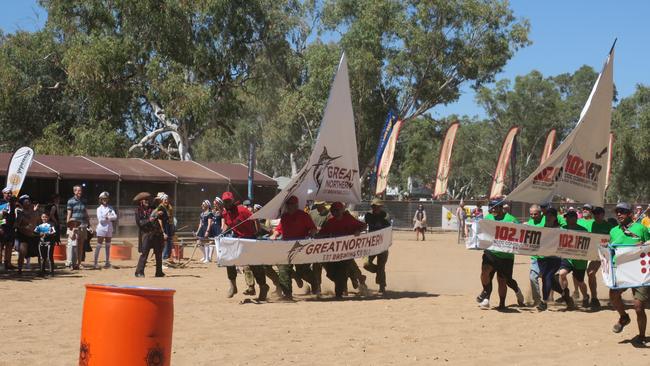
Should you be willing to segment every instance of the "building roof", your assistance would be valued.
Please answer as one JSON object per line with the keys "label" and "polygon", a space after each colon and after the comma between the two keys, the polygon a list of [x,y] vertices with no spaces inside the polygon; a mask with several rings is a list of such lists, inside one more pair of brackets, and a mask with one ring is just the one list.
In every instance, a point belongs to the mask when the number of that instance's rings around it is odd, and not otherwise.
{"label": "building roof", "polygon": [[[114,158],[77,156],[43,155],[36,154],[26,177],[36,178],[97,180],[112,181],[120,180],[125,181],[173,182],[184,183],[221,184],[247,184],[248,169],[245,165],[234,163],[217,163],[213,162],[203,163],[191,161],[161,160],[130,158]],[[262,173],[256,171],[254,177],[256,185],[277,187],[277,182]],[[12,153],[0,153],[0,176],[6,176]]]}

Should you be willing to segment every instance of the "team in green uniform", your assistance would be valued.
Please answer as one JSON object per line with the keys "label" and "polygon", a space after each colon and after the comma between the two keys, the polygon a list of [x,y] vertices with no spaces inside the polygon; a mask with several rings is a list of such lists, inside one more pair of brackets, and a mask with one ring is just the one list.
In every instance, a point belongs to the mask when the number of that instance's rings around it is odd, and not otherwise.
{"label": "team in green uniform", "polygon": [[[633,214],[631,205],[622,201],[616,207],[616,214],[619,225],[611,229],[610,234],[610,246],[627,246],[643,244],[650,241],[650,233],[646,227],[641,224],[633,222]],[[632,344],[643,345],[646,340],[645,332],[647,320],[645,312],[645,307],[648,303],[650,292],[647,287],[632,288],[634,299],[634,307],[637,317],[637,321],[639,334],[632,339]],[[630,323],[630,318],[625,309],[621,296],[626,289],[610,289],[610,299],[613,307],[618,311],[620,318],[613,328],[614,333],[620,333],[626,325]]]}
{"label": "team in green uniform", "polygon": [[[490,309],[489,300],[492,290],[492,281],[495,273],[497,275],[499,299],[499,310],[505,309],[505,303],[507,288],[508,286],[515,292],[519,306],[525,306],[523,295],[517,283],[512,277],[514,262],[514,254],[495,251],[485,250],[482,257],[481,280],[483,290],[477,298],[479,305],[482,309]],[[503,201],[491,201],[489,205],[490,212],[484,219],[505,222],[518,223],[518,220],[510,214],[503,211]]]}

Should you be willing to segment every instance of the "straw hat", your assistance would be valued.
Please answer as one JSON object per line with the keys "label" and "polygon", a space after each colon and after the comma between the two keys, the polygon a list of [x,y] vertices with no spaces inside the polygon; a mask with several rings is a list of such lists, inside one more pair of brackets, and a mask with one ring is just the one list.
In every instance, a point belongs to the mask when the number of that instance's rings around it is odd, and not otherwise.
{"label": "straw hat", "polygon": [[373,198],[371,202],[371,206],[382,206],[384,205],[382,200],[378,198]]}
{"label": "straw hat", "polygon": [[151,198],[151,194],[147,192],[141,192],[137,194],[133,199],[134,202],[138,202],[142,200],[148,200]]}

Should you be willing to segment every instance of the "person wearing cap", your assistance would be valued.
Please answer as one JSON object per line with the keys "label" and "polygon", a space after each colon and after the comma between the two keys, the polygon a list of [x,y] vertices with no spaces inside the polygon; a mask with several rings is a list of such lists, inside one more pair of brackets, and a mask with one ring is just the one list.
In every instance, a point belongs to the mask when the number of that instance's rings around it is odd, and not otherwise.
{"label": "person wearing cap", "polygon": [[[531,256],[531,264],[529,274],[531,288],[533,300],[533,306],[537,306],[541,301],[541,290],[539,284],[540,272],[538,263],[538,259],[543,257],[539,256]],[[545,223],[545,218],[542,214],[540,205],[534,204],[529,207],[529,213],[530,217],[526,224],[530,226],[543,227]]]}
{"label": "person wearing cap", "polygon": [[[552,208],[552,204],[549,202],[545,202],[540,204],[541,211],[542,215],[542,219],[543,227],[545,224],[545,219],[546,213],[548,209]],[[557,220],[559,225],[561,226],[566,225],[566,222],[562,213],[557,215]],[[558,213],[557,209],[555,213]]]}
{"label": "person wearing cap", "polygon": [[[161,220],[163,227],[163,232],[164,244],[162,256],[163,261],[167,261],[170,265],[172,262],[171,257],[173,242],[173,236],[175,231],[174,218],[174,211],[168,196],[165,192],[159,192],[156,197],[158,204],[156,210],[163,210],[166,212],[162,215]],[[166,268],[165,264],[162,268]]]}
{"label": "person wearing cap", "polygon": [[635,210],[633,220],[636,222],[641,220],[644,214],[643,207],[639,205],[638,204],[635,208]]}
{"label": "person wearing cap", "polygon": [[[295,196],[290,196],[286,201],[284,207],[284,211],[281,216],[279,225],[275,227],[269,239],[276,240],[281,236],[283,240],[299,240],[314,236],[318,231],[310,215],[299,208],[299,199]],[[283,298],[286,300],[292,300],[292,286],[291,277],[293,270],[291,264],[282,264],[277,266]],[[309,264],[296,264],[295,278],[300,279],[299,284],[301,284],[303,280],[309,283],[312,289],[316,291],[318,290],[314,284],[313,275]]]}
{"label": "person wearing cap", "polygon": [[17,216],[16,221],[16,238],[18,242],[18,250],[19,254],[18,261],[18,274],[21,275],[25,258],[39,257],[39,237],[34,230],[39,224],[40,218],[38,212],[37,213],[38,207],[33,205],[31,199],[28,195],[22,195],[18,201],[20,208],[17,208],[16,212]]}
{"label": "person wearing cap", "polygon": [[79,184],[72,187],[74,196],[70,198],[67,203],[67,211],[66,222],[74,220],[80,223],[77,229],[77,248],[76,262],[71,266],[76,270],[80,269],[81,262],[84,255],[84,243],[88,237],[89,216],[87,211],[85,199],[83,199],[83,189]]}
{"label": "person wearing cap", "polygon": [[94,268],[99,270],[98,260],[102,245],[105,245],[105,263],[104,268],[111,268],[110,259],[110,252],[113,230],[113,221],[117,220],[117,215],[112,207],[108,204],[110,196],[108,192],[104,191],[99,196],[99,202],[100,204],[96,211],[96,214],[98,223],[95,230],[97,237],[97,243],[94,255]]}
{"label": "person wearing cap", "polygon": [[[368,231],[376,231],[391,226],[388,215],[384,209],[384,205],[380,198],[374,198],[371,202],[371,211],[364,214],[364,222],[368,225]],[[375,282],[379,285],[379,293],[385,293],[386,285],[386,274],[385,269],[388,257],[388,249],[380,254],[367,257],[363,266],[368,271],[376,274]],[[377,259],[377,264],[372,263],[376,257]]]}
{"label": "person wearing cap", "polygon": [[201,204],[201,211],[196,232],[197,244],[202,246],[203,250],[203,258],[201,259],[201,263],[208,263],[211,261],[213,248],[210,238],[213,238],[213,227],[215,224],[214,215],[212,209],[212,205],[209,200],[204,200]]}
{"label": "person wearing cap", "polygon": [[[318,237],[332,237],[350,235],[358,235],[366,228],[366,224],[356,219],[346,210],[342,202],[333,202],[330,208],[331,215],[318,233]],[[358,269],[355,272],[356,262],[352,259],[335,262],[326,262],[324,265],[328,276],[335,284],[335,294],[336,298],[341,299],[347,290],[347,280],[350,275],[353,279],[353,284],[357,283],[360,288],[360,292],[364,293],[367,289],[365,285],[365,276],[357,273]]]}
{"label": "person wearing cap", "polygon": [[[586,284],[585,285],[584,279],[587,267],[587,260],[567,258],[562,258],[561,260],[559,274],[559,282],[561,289],[561,294],[567,305],[567,309],[571,310],[575,308],[574,300],[570,295],[569,286],[567,277],[569,273],[572,273],[575,280],[577,282],[576,287],[582,293],[583,299],[583,307],[585,308],[589,306],[590,302]],[[562,229],[576,231],[588,232],[588,229],[578,224],[578,212],[571,210],[565,214],[566,225],[562,226]],[[587,211],[591,216],[591,211]]]}
{"label": "person wearing cap", "polygon": [[[506,307],[505,303],[506,297],[507,287],[512,288],[516,295],[519,306],[525,306],[523,294],[517,283],[513,278],[514,254],[497,251],[485,250],[482,258],[481,277],[481,282],[483,290],[477,298],[480,308],[485,309],[490,309],[489,300],[492,290],[492,280],[495,274],[497,275],[498,291],[500,300],[498,309],[503,311]],[[503,211],[503,201],[492,200],[489,204],[490,213],[484,219],[489,220],[514,223],[520,222],[514,216]]]}
{"label": "person wearing cap", "polygon": [[311,217],[318,229],[320,229],[326,221],[329,215],[329,210],[324,201],[315,201],[312,209],[310,212]]}
{"label": "person wearing cap", "polygon": [[584,204],[581,211],[582,213],[582,217],[578,219],[577,224],[587,229],[589,231],[594,220],[593,215],[593,206],[590,204]]}
{"label": "person wearing cap", "polygon": [[[0,213],[2,220],[0,224],[0,260],[4,265],[5,270],[11,270],[16,268],[11,263],[12,252],[14,244],[15,230],[15,224],[16,216],[15,212],[16,208],[16,201],[12,194],[12,191],[8,186],[2,190],[2,199],[0,199]],[[4,262],[2,257],[4,254]]]}
{"label": "person wearing cap", "polygon": [[[625,202],[621,202],[617,204],[615,209],[618,225],[612,228],[610,232],[610,246],[614,247],[619,246],[627,246],[644,244],[650,240],[650,232],[642,225],[633,221],[633,214],[631,205]],[[647,319],[645,313],[645,309],[650,299],[650,287],[637,287],[632,289],[634,300],[634,309],[636,313],[639,334],[632,339],[632,343],[636,345],[643,345],[647,340],[645,335]],[[610,289],[610,300],[613,307],[619,314],[619,319],[612,329],[614,333],[620,333],[631,321],[630,317],[625,311],[625,306],[621,297],[623,292],[628,289]]]}
{"label": "person wearing cap", "polygon": [[[597,274],[601,264],[600,260],[593,260],[588,263],[587,269],[588,285],[589,287],[591,300],[589,305],[592,310],[596,310],[600,309],[601,305],[598,299],[597,292]],[[590,231],[592,233],[605,234],[608,236],[613,226],[605,219],[605,211],[603,207],[595,207],[592,212],[593,214],[594,220],[591,224]]]}
{"label": "person wearing cap", "polygon": [[[255,220],[250,220],[252,214],[245,206],[234,204],[234,197],[231,192],[227,191],[222,194],[222,200],[224,204],[224,208],[222,212],[223,223],[225,228],[231,231],[232,236],[240,238],[256,239],[257,227]],[[270,287],[266,283],[266,277],[264,267],[257,265],[252,265],[250,268],[259,287],[259,292],[258,301],[265,301]],[[230,284],[230,288],[227,295],[229,298],[234,296],[237,292],[236,279],[237,271],[235,266],[227,266],[227,273]]]}
{"label": "person wearing cap", "polygon": [[427,219],[426,212],[422,204],[419,204],[417,209],[413,218],[414,227],[413,229],[416,233],[416,241],[418,241],[421,233],[422,237],[422,241],[425,241],[426,223]]}
{"label": "person wearing cap", "polygon": [[145,192],[140,192],[133,200],[139,204],[135,211],[135,218],[136,224],[139,230],[139,238],[138,247],[140,255],[135,271],[135,277],[145,277],[144,271],[151,249],[154,253],[155,263],[155,277],[164,277],[162,259],[163,239],[163,230],[161,222],[161,217],[165,214],[164,210],[154,210],[150,205],[151,195]]}

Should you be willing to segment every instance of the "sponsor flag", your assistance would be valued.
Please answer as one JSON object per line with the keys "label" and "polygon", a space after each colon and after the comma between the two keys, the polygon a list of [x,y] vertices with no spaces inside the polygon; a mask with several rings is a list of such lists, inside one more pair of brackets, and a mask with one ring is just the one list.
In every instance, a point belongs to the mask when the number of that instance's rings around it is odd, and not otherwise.
{"label": "sponsor flag", "polygon": [[539,166],[531,175],[514,189],[508,196],[508,200],[521,202],[536,203],[549,201],[556,195],[566,197],[581,202],[586,202],[599,206],[603,206],[606,180],[606,169],[609,147],[608,142],[611,120],[611,108],[613,96],[613,75],[614,45],[612,47],[602,70],[580,115],[579,121],[573,130],[544,163]]}
{"label": "sponsor flag", "polygon": [[451,157],[454,142],[460,123],[458,122],[454,122],[449,127],[447,131],[441,147],[438,168],[436,176],[433,198],[436,199],[446,193],[448,180],[450,171]]}
{"label": "sponsor flag", "polygon": [[391,132],[393,127],[397,121],[397,116],[394,115],[392,111],[389,111],[383,128],[380,135],[378,146],[376,152],[374,165],[374,169],[371,175],[371,187],[376,185],[376,181],[377,171],[379,170],[380,160],[389,138]]}
{"label": "sponsor flag", "polygon": [[261,209],[252,216],[253,219],[274,219],[280,217],[282,208],[287,198],[294,195],[299,199],[299,204],[303,205],[309,200],[338,201],[350,203],[357,203],[361,202],[361,196],[355,127],[350,93],[347,60],[343,53],[330,92],[327,104],[325,108],[318,136],[308,161],[298,174],[292,178],[288,185]]}
{"label": "sponsor flag", "polygon": [[377,182],[375,192],[376,195],[380,195],[386,190],[389,171],[393,160],[396,145],[403,122],[399,119],[393,127],[380,160],[377,172]]}
{"label": "sponsor flag", "polygon": [[540,165],[544,163],[551,155],[553,151],[554,145],[556,140],[556,136],[557,132],[556,129],[551,129],[548,133],[546,139],[543,151],[540,160]]}
{"label": "sponsor flag", "polygon": [[608,156],[606,172],[605,191],[609,186],[611,174],[611,170],[613,154],[613,145],[615,140],[615,136],[611,131],[609,135],[608,150]]}
{"label": "sponsor flag", "polygon": [[11,157],[7,173],[6,187],[11,188],[13,196],[18,196],[18,195],[26,177],[28,171],[32,163],[34,153],[32,149],[28,147],[21,147]]}
{"label": "sponsor flag", "polygon": [[520,128],[516,126],[510,129],[506,135],[498,160],[496,169],[493,177],[492,184],[489,196],[490,199],[499,198],[503,196],[503,189],[505,185],[505,179],[509,163],[511,156],[515,138]]}

